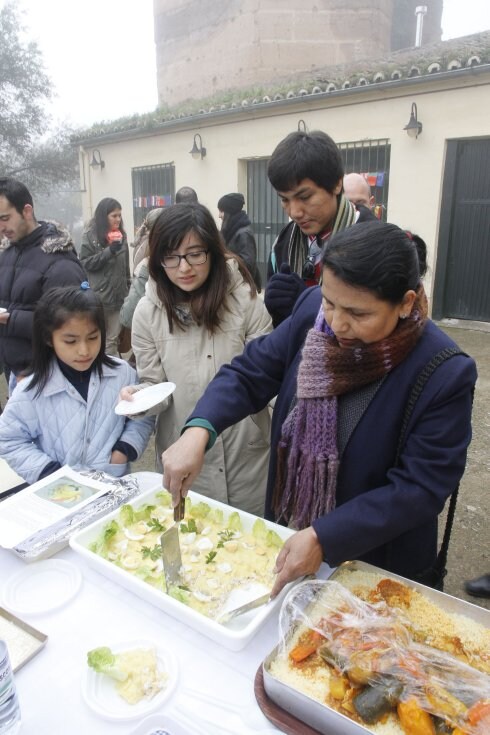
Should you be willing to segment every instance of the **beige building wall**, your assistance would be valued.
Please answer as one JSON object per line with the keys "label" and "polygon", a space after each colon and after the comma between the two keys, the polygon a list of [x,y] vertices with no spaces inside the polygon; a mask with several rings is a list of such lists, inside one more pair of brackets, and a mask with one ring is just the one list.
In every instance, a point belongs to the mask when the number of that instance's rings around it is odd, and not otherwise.
{"label": "beige building wall", "polygon": [[[430,294],[435,268],[446,143],[448,139],[482,137],[490,137],[490,74],[486,72],[456,88],[451,80],[451,87],[435,92],[420,84],[413,93],[405,89],[382,96],[380,91],[373,100],[373,92],[320,100],[297,101],[275,112],[237,112],[235,119],[196,119],[195,123],[150,136],[108,144],[96,143],[106,163],[104,170],[89,171],[87,181],[88,190],[84,197],[84,213],[87,219],[102,196],[114,196],[122,202],[124,219],[130,238],[133,231],[132,210],[131,168],[174,161],[176,176],[176,189],[186,184],[195,188],[201,202],[208,206],[217,219],[217,201],[223,193],[239,190],[246,196],[246,160],[269,157],[277,143],[290,132],[297,129],[299,119],[304,120],[309,130],[322,129],[339,142],[387,138],[391,145],[391,155],[388,212],[389,220],[422,236],[429,247],[429,271],[426,282]],[[418,139],[410,138],[403,128],[408,122],[412,102],[417,102],[419,119],[423,124],[423,130]],[[208,155],[202,160],[195,160],[189,155],[194,135],[199,132]],[[83,155],[86,172],[93,149],[87,147]]]}
{"label": "beige building wall", "polygon": [[262,87],[300,72],[304,73],[316,68],[368,58],[379,57],[390,51],[393,8],[393,0],[154,0],[154,15],[159,103],[175,106],[189,99],[202,99],[232,88],[252,88],[255,84]]}

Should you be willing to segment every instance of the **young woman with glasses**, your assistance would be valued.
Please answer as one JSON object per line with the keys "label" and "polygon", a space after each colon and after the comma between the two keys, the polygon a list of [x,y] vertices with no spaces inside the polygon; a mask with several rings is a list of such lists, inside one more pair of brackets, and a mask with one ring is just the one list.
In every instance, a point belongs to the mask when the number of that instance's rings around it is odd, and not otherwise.
{"label": "young woman with glasses", "polygon": [[[128,386],[120,393],[123,398],[148,385],[170,380],[177,386],[173,395],[148,413],[157,413],[156,438],[157,468],[162,469],[160,456],[180,435],[180,431],[193,407],[221,366],[241,354],[246,343],[272,330],[271,320],[248,271],[238,257],[227,251],[212,215],[201,204],[177,204],[163,210],[152,227],[149,242],[149,277],[145,295],[138,304],[132,321],[132,342],[140,383],[137,388]],[[263,516],[269,454],[269,411],[265,408],[222,433],[219,437],[212,436],[203,471],[193,488],[197,492],[255,514]]]}

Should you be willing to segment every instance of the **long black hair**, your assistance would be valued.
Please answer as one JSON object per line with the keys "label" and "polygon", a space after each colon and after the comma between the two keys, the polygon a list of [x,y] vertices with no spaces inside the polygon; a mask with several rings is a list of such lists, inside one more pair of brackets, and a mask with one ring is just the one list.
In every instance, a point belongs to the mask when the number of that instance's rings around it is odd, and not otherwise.
{"label": "long black hair", "polygon": [[409,290],[417,291],[426,270],[426,246],[422,238],[413,235],[392,224],[375,221],[373,222],[359,223],[331,237],[325,248],[322,259],[323,267],[327,268],[338,278],[348,284],[370,290],[379,298],[394,304],[401,303],[405,294]]}
{"label": "long black hair", "polygon": [[76,316],[87,318],[98,328],[101,334],[101,346],[93,365],[101,377],[103,365],[114,366],[118,363],[105,353],[106,337],[106,330],[103,305],[98,294],[89,288],[84,287],[89,285],[85,283],[80,287],[71,286],[51,288],[40,298],[34,312],[31,367],[28,374],[32,376],[29,388],[37,387],[36,397],[41,394],[51,375],[55,353],[52,344],[52,335],[54,331],[60,329],[66,321]]}
{"label": "long black hair", "polygon": [[[93,220],[95,224],[95,228],[98,242],[101,244],[106,244],[106,237],[109,231],[108,215],[115,210],[122,210],[121,204],[115,199],[111,197],[106,197],[99,202],[96,207]],[[119,228],[125,239],[126,235],[122,219],[121,220]]]}
{"label": "long black hair", "polygon": [[[184,326],[177,310],[178,304],[183,302],[183,296],[187,297],[194,321],[199,325],[203,325],[213,334],[221,324],[222,308],[226,308],[226,300],[231,278],[227,263],[232,258],[237,260],[241,274],[250,287],[252,295],[256,295],[256,287],[248,270],[241,259],[227,251],[214,219],[208,209],[200,204],[181,203],[164,209],[153,224],[149,237],[149,274],[156,283],[158,296],[166,310],[170,332],[173,331],[174,321],[182,330]],[[191,231],[198,235],[208,252],[207,258],[210,263],[209,275],[202,287],[186,295],[169,279],[165,269],[161,264],[163,257],[177,250],[185,237]]]}

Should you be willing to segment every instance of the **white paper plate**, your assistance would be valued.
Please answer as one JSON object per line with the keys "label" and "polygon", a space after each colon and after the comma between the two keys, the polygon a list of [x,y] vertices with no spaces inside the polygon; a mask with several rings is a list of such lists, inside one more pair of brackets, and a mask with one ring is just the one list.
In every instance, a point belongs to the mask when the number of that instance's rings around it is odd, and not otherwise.
{"label": "white paper plate", "polygon": [[1,307],[0,308],[0,315],[1,313],[5,313],[7,312],[7,308]]}
{"label": "white paper plate", "polygon": [[[167,733],[170,735],[195,735],[204,731],[194,726],[190,729],[174,718],[164,713],[160,713],[151,715],[143,720],[129,735],[162,735],[162,733]],[[190,716],[194,719],[193,715]]]}
{"label": "white paper plate", "polygon": [[3,602],[4,606],[16,613],[25,614],[44,613],[58,608],[67,603],[77,594],[82,582],[82,576],[80,570],[72,563],[58,559],[36,562],[14,574],[4,582]]}
{"label": "white paper plate", "polygon": [[133,401],[128,401],[124,400],[119,402],[115,408],[115,413],[119,415],[130,415],[140,413],[158,404],[172,394],[176,387],[175,383],[169,382],[164,382],[159,384],[153,385],[143,389],[133,394]]}
{"label": "white paper plate", "polygon": [[128,721],[139,718],[157,709],[170,698],[176,688],[178,677],[178,665],[175,656],[153,641],[149,640],[138,640],[108,645],[115,654],[137,648],[155,648],[159,670],[168,674],[167,686],[150,700],[143,700],[133,705],[126,702],[118,693],[116,689],[116,682],[107,676],[96,672],[85,663],[85,674],[82,680],[82,693],[85,701],[89,708],[104,719],[115,721]]}

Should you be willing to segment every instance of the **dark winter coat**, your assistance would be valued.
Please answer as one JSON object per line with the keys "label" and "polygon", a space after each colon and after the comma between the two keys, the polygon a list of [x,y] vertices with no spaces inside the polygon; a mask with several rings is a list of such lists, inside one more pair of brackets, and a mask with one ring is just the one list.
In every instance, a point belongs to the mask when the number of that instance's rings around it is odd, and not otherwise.
{"label": "dark winter coat", "polygon": [[82,238],[80,254],[80,260],[87,273],[91,288],[98,293],[101,298],[105,308],[112,311],[120,309],[128,293],[131,280],[129,264],[129,253],[126,235],[124,236],[121,249],[114,254],[107,243],[99,243],[93,221],[84,232]]}
{"label": "dark winter coat", "polygon": [[249,217],[245,212],[241,211],[227,216],[226,223],[221,231],[226,243],[228,249],[232,252],[240,256],[245,263],[252,276],[258,291],[261,291],[261,280],[260,273],[257,266],[257,248],[255,238]]}
{"label": "dark winter coat", "polygon": [[[444,348],[455,346],[453,341],[429,320],[422,336],[410,355],[385,378],[353,430],[343,451],[338,477],[335,511],[312,522],[323,549],[325,559],[332,567],[351,559],[360,559],[413,579],[435,561],[437,541],[437,518],[447,498],[456,487],[464,471],[467,447],[471,438],[471,400],[477,375],[474,361],[466,355],[458,355],[440,365],[429,380],[414,409],[398,468],[393,466],[402,419],[410,391],[421,370],[434,355]],[[292,315],[267,336],[258,338],[247,345],[242,355],[221,369],[196,406],[191,418],[207,419],[219,433],[248,414],[260,411],[274,395],[278,394],[273,416],[266,516],[272,519],[271,498],[276,476],[276,453],[283,423],[295,400],[297,371],[306,334],[313,324],[321,303],[321,291],[318,286],[305,290],[298,301]]]}
{"label": "dark winter coat", "polygon": [[31,360],[31,349],[33,322],[33,312],[40,297],[50,288],[57,286],[79,285],[88,278],[78,258],[68,230],[57,222],[39,222],[39,227],[27,236],[16,242],[10,244],[1,256],[0,275],[0,306],[6,308],[10,314],[7,325],[0,325],[0,362],[7,366],[17,374],[26,368]]}

